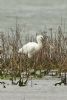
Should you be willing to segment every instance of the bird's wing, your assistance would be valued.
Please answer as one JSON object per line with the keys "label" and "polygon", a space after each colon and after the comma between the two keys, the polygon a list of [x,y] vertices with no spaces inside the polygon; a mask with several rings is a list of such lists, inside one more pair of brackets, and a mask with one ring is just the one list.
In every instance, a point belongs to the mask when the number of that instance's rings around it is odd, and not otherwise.
{"label": "bird's wing", "polygon": [[29,52],[27,53],[34,54],[36,50],[35,51],[35,47],[32,47],[29,51]]}
{"label": "bird's wing", "polygon": [[32,42],[33,43],[29,43],[23,46],[23,52],[26,53],[30,53],[34,52],[37,45],[36,43]]}
{"label": "bird's wing", "polygon": [[30,44],[29,42],[28,49],[28,53],[32,54],[36,52],[37,47],[37,43],[33,42],[31,42]]}

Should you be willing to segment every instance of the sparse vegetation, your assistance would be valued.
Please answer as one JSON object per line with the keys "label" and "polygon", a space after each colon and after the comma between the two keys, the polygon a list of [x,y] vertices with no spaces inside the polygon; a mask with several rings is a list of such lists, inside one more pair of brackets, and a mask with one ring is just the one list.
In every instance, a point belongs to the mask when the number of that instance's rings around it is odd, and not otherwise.
{"label": "sparse vegetation", "polygon": [[[29,75],[31,75],[30,70],[33,69],[34,69],[34,75],[36,75],[36,71],[39,70],[44,70],[48,71],[46,73],[47,75],[51,68],[52,69],[58,69],[59,74],[63,71],[67,72],[67,47],[66,49],[67,45],[67,39],[64,35],[60,26],[58,28],[58,32],[56,37],[56,34],[54,38],[53,39],[52,32],[52,27],[50,30],[51,35],[50,37],[44,32],[38,33],[41,34],[45,37],[44,38],[43,46],[42,50],[41,50],[30,59],[28,59],[28,57],[26,55],[22,54],[23,55],[18,55],[18,51],[19,47],[23,46],[22,45],[21,34],[20,35],[19,25],[16,25],[16,29],[14,32],[13,29],[10,29],[10,34],[9,32],[6,36],[5,33],[1,32],[0,35],[1,44],[0,51],[0,76],[5,77],[10,75],[15,78],[18,77],[20,77],[21,73],[24,72],[29,73]],[[34,40],[34,37],[32,37],[33,39],[31,40]],[[29,38],[26,40],[29,41]],[[41,76],[41,73],[40,74]],[[39,78],[39,75],[38,76]]]}

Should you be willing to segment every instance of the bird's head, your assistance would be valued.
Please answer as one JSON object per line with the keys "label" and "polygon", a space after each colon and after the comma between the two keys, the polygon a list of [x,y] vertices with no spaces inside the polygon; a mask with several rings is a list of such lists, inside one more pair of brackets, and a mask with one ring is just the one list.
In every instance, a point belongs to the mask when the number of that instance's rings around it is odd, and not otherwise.
{"label": "bird's head", "polygon": [[37,38],[37,42],[43,42],[44,38],[42,35],[38,35]]}

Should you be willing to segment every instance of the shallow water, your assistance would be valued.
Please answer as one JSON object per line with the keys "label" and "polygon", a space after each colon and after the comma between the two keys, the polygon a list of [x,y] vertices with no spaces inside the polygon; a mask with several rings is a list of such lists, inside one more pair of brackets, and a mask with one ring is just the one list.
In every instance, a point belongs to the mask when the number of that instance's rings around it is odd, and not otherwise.
{"label": "shallow water", "polygon": [[61,22],[61,15],[62,17],[62,22],[64,27],[64,21],[66,25],[66,23],[67,17],[66,19],[67,15],[67,8],[66,3],[67,5],[67,0],[0,0],[0,31],[3,30],[7,30],[11,27],[15,27],[16,21],[16,16],[18,17],[17,20],[21,27],[22,28],[24,28],[25,32],[30,32],[31,30],[31,33],[38,31],[46,30],[47,32],[47,28],[48,30],[51,26],[55,31],[57,28],[59,24],[60,26]]}
{"label": "shallow water", "polygon": [[[31,82],[29,79],[28,84],[28,85],[24,87],[20,87],[17,85],[13,85],[9,84],[8,86],[6,83],[6,88],[2,88],[4,87],[0,84],[0,100],[67,100],[67,86],[64,86],[63,83],[60,87],[59,85],[55,86],[54,85],[55,83],[60,81],[60,79],[54,78],[46,77],[46,79],[36,80],[32,80],[32,88],[31,86]],[[10,81],[7,81],[5,82],[10,83]],[[4,80],[3,80],[4,82],[6,81]],[[35,85],[36,84],[38,85]]]}

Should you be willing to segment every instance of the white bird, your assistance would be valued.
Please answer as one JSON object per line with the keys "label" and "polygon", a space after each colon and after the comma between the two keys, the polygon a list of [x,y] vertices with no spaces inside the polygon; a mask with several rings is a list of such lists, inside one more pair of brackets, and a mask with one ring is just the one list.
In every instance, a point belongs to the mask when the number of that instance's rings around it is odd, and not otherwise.
{"label": "white bird", "polygon": [[23,53],[27,55],[28,57],[29,58],[30,58],[37,52],[42,48],[43,44],[42,45],[43,37],[42,35],[38,35],[37,38],[37,43],[35,42],[30,42],[24,45],[23,46],[23,47],[19,49],[18,53]]}

